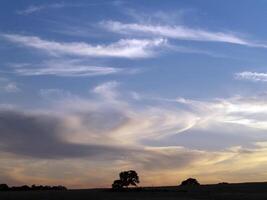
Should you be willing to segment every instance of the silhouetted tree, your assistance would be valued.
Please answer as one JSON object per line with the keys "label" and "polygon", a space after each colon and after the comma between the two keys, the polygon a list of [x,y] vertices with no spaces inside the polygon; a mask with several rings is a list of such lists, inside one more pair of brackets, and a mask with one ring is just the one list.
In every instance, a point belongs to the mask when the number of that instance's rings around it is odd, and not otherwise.
{"label": "silhouetted tree", "polygon": [[188,178],[187,180],[182,181],[181,185],[184,186],[197,186],[201,184],[195,179],[193,178]]}
{"label": "silhouetted tree", "polygon": [[112,188],[115,189],[122,189],[120,188],[131,186],[129,185],[137,186],[137,185],[140,181],[139,182],[139,177],[136,171],[132,170],[128,170],[130,171],[124,171],[119,174],[120,179],[119,180],[115,180],[112,185]]}
{"label": "silhouetted tree", "polygon": [[130,185],[137,186],[137,183],[139,183],[139,177],[136,171],[132,170],[127,171],[121,172],[119,176],[120,176],[120,180],[122,181],[123,186],[129,187],[128,186]]}
{"label": "silhouetted tree", "polygon": [[119,189],[123,188],[123,185],[121,180],[115,180],[112,185],[112,188],[115,189]]}
{"label": "silhouetted tree", "polygon": [[9,186],[6,184],[0,184],[0,191],[5,191],[9,190]]}

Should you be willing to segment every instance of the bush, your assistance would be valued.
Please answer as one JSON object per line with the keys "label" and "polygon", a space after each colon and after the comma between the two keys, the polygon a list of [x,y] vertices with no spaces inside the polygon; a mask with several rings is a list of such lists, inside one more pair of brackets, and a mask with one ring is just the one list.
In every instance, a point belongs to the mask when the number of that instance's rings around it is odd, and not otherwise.
{"label": "bush", "polygon": [[122,189],[123,187],[122,181],[120,180],[115,180],[112,185],[112,188],[118,190],[118,189]]}
{"label": "bush", "polygon": [[7,184],[0,184],[0,191],[8,191],[6,190],[13,191],[24,191],[39,190],[37,191],[42,190],[67,190],[67,188],[63,186],[59,185],[60,186],[44,186],[40,185],[40,186],[33,185],[30,187],[26,185],[20,186],[14,186],[9,188]]}
{"label": "bush", "polygon": [[188,178],[187,180],[182,181],[181,186],[199,186],[200,184],[196,179],[192,178]]}
{"label": "bush", "polygon": [[9,190],[9,186],[6,184],[0,184],[0,191],[5,191]]}

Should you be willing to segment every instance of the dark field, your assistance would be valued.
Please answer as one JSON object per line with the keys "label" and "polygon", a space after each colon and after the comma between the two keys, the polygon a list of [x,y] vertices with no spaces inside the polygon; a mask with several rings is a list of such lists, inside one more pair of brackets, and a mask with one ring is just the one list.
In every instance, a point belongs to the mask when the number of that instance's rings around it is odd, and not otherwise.
{"label": "dark field", "polygon": [[198,199],[217,200],[267,200],[267,183],[244,183],[242,184],[210,185],[204,185],[196,187],[161,187],[147,188],[128,190],[123,191],[119,192],[108,189],[97,189],[79,190],[57,191],[14,191],[0,192],[0,199],[3,200],[95,200],[144,200],[152,199],[161,200],[166,200],[170,199],[181,200],[194,200]]}

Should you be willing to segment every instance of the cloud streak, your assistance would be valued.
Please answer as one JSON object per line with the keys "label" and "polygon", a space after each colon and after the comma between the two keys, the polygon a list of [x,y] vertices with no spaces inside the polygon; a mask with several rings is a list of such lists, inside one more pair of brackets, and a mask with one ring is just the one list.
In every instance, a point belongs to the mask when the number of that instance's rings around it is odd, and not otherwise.
{"label": "cloud streak", "polygon": [[10,64],[10,67],[12,67],[14,73],[21,76],[44,76],[44,75],[48,76],[71,77],[80,77],[101,76],[115,74],[125,73],[126,74],[134,73],[137,71],[134,69],[132,69],[126,72],[123,68],[106,67],[96,66],[89,65],[84,62],[80,60],[71,60],[67,59],[65,60],[53,60],[45,61],[42,63],[38,63],[36,64],[32,63]]}
{"label": "cloud streak", "polygon": [[267,82],[267,73],[260,73],[256,72],[244,71],[245,72],[240,72],[235,74],[235,79],[240,80],[245,80],[257,82]]}
{"label": "cloud streak", "polygon": [[27,15],[35,13],[43,10],[50,9],[59,9],[59,8],[80,6],[82,5],[68,4],[67,4],[63,2],[61,3],[56,3],[44,5],[31,5],[26,8],[22,10],[17,11],[16,13],[20,15]]}
{"label": "cloud streak", "polygon": [[39,5],[31,5],[22,10],[17,11],[17,14],[22,15],[28,15],[45,10],[49,9],[53,9],[68,8],[68,7],[71,8],[79,7],[94,6],[103,5],[106,3],[97,3],[81,4],[69,3],[62,2],[58,3],[47,4]]}
{"label": "cloud streak", "polygon": [[206,30],[186,27],[187,26],[175,25],[177,26],[159,25],[146,24],[134,23],[123,23],[116,21],[105,21],[100,24],[101,26],[110,31],[123,34],[130,34],[132,35],[137,34],[141,35],[142,34],[151,35],[159,37],[159,36],[169,38],[181,40],[201,41],[206,42],[220,42],[240,45],[252,47],[256,47],[267,48],[267,44],[258,43],[247,40],[241,37],[231,33],[225,32],[214,32]]}
{"label": "cloud streak", "polygon": [[71,55],[87,57],[107,57],[130,58],[142,58],[151,57],[155,55],[155,48],[166,46],[167,40],[160,38],[151,40],[147,39],[122,39],[117,42],[106,45],[103,44],[99,45],[93,45],[88,43],[82,42],[60,42],[45,40],[35,36],[27,36],[15,34],[2,34],[1,36],[7,40],[14,43],[19,44],[24,46],[42,50],[53,55],[60,55],[64,54]]}
{"label": "cloud streak", "polygon": [[111,1],[113,2],[107,2],[89,3],[79,3],[81,4],[75,3],[68,3],[62,2],[49,4],[37,5],[31,5],[27,7],[24,9],[17,11],[16,13],[20,15],[28,15],[45,10],[52,9],[70,8],[81,7],[95,6],[112,5],[116,6],[116,1]]}
{"label": "cloud streak", "polygon": [[205,127],[213,124],[214,123],[225,123],[229,125],[233,124],[237,125],[241,125],[247,128],[253,128],[256,130],[267,130],[267,122],[265,118],[267,115],[267,106],[266,101],[267,97],[266,94],[259,95],[248,97],[237,96],[227,99],[215,99],[212,101],[201,101],[179,98],[176,99],[177,102],[186,105],[191,109],[197,114],[202,116],[202,120],[200,120],[200,125],[201,123]]}
{"label": "cloud streak", "polygon": [[0,76],[0,91],[3,91],[9,93],[15,93],[20,91],[20,89],[17,84],[18,83],[8,80],[10,79],[2,78]]}

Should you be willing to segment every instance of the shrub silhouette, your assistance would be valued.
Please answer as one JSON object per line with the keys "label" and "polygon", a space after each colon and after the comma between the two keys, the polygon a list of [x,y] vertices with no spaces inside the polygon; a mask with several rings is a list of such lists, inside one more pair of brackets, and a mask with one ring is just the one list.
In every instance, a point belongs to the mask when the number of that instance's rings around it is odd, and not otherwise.
{"label": "shrub silhouette", "polygon": [[9,190],[9,186],[6,184],[0,184],[0,191],[5,191]]}
{"label": "shrub silhouette", "polygon": [[196,186],[200,185],[200,184],[196,179],[192,178],[188,178],[187,180],[182,181],[181,186]]}
{"label": "shrub silhouette", "polygon": [[226,182],[220,182],[222,183],[218,183],[218,185],[228,185],[230,183]]}
{"label": "shrub silhouette", "polygon": [[0,191],[23,191],[40,190],[67,190],[67,188],[63,186],[59,185],[60,186],[44,186],[40,185],[40,186],[33,185],[30,187],[26,185],[20,186],[16,186],[10,187],[6,184],[0,184]]}
{"label": "shrub silhouette", "polygon": [[122,189],[123,187],[127,187],[131,185],[136,186],[137,186],[137,185],[140,181],[139,182],[139,177],[136,171],[132,170],[128,170],[130,171],[124,171],[119,174],[120,179],[119,180],[115,180],[112,185],[112,188],[115,189]]}
{"label": "shrub silhouette", "polygon": [[112,188],[115,189],[119,189],[123,188],[123,185],[121,180],[115,180],[112,185]]}

